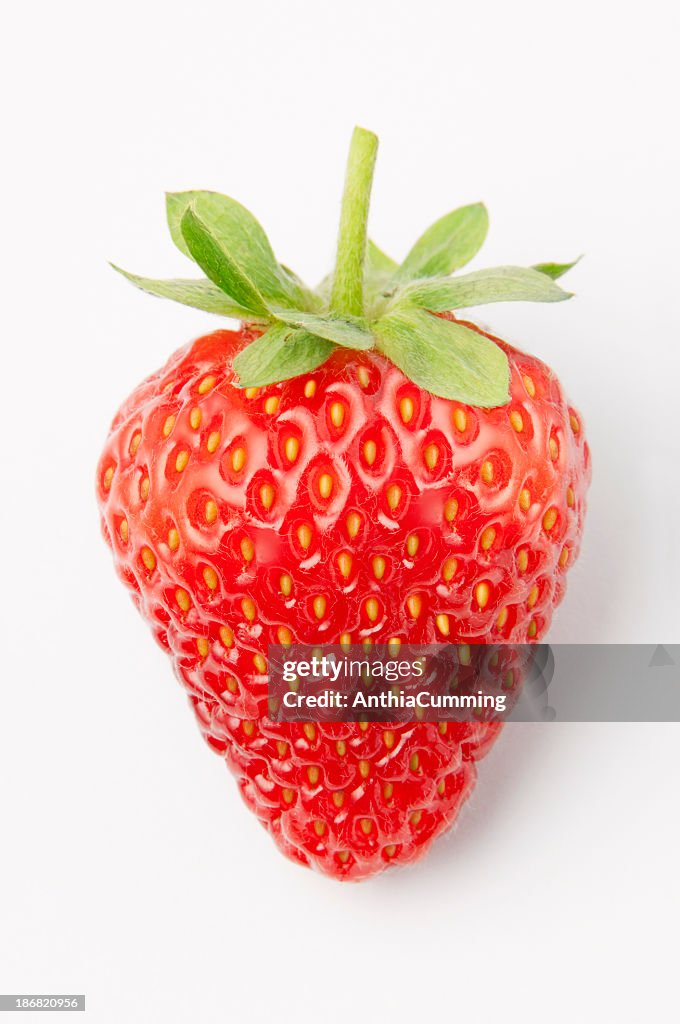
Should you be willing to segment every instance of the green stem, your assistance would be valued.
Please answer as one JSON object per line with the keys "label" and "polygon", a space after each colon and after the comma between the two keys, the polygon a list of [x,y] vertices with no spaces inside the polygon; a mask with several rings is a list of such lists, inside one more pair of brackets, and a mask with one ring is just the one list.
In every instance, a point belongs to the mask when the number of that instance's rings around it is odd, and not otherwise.
{"label": "green stem", "polygon": [[330,306],[330,312],[359,317],[364,314],[364,269],[367,241],[367,222],[374,168],[378,144],[378,139],[374,134],[356,126],[351,141],[343,195],[338,245]]}

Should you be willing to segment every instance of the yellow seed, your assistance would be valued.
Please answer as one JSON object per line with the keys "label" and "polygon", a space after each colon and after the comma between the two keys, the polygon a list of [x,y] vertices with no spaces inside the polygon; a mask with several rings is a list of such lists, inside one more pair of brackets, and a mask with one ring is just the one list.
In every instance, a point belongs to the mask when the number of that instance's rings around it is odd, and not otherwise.
{"label": "yellow seed", "polygon": [[299,453],[300,444],[298,438],[290,436],[285,442],[284,451],[287,460],[292,463],[296,461]]}
{"label": "yellow seed", "polygon": [[529,625],[527,633],[529,638],[534,638],[537,633],[537,625],[536,620],[532,620]]}
{"label": "yellow seed", "polygon": [[292,588],[292,578],[287,574],[281,574],[279,582],[279,588],[282,595],[287,597],[291,594]]}
{"label": "yellow seed", "polygon": [[349,851],[341,851],[337,853],[338,860],[343,864],[347,862],[349,858]]}
{"label": "yellow seed", "polygon": [[229,677],[226,682],[226,686],[230,693],[234,694],[238,693],[238,685],[237,681],[233,677]]}
{"label": "yellow seed", "polygon": [[250,387],[246,388],[244,393],[246,398],[250,400],[255,398],[259,395],[260,389],[259,387]]}
{"label": "yellow seed", "polygon": [[446,722],[440,722],[439,725],[439,731],[441,735],[445,735],[447,733],[448,727],[448,723]]}
{"label": "yellow seed", "polygon": [[359,771],[362,778],[367,778],[370,773],[370,762],[364,760],[360,760],[358,764]]}
{"label": "yellow seed", "polygon": [[130,441],[129,452],[133,458],[136,454],[142,441],[142,434],[138,430],[133,436]]}
{"label": "yellow seed", "polygon": [[274,502],[276,494],[275,488],[270,483],[265,483],[260,488],[259,494],[261,503],[265,510],[269,510],[272,506]]}
{"label": "yellow seed", "polygon": [[318,783],[320,775],[320,769],[316,766],[309,766],[307,769],[307,774],[310,784],[315,785]]}
{"label": "yellow seed", "polygon": [[254,557],[255,553],[254,545],[251,539],[247,537],[243,537],[240,543],[241,554],[246,561],[252,561]]}
{"label": "yellow seed", "polygon": [[401,646],[402,640],[398,637],[393,637],[388,640],[388,648],[390,655],[394,657],[398,653]]}
{"label": "yellow seed", "polygon": [[356,512],[350,512],[346,519],[347,531],[350,539],[354,539],[358,534],[362,524],[361,516]]}
{"label": "yellow seed", "polygon": [[274,415],[277,411],[280,403],[280,398],[277,396],[270,396],[265,400],[264,407],[265,413],[270,415]]}
{"label": "yellow seed", "polygon": [[471,662],[471,650],[469,644],[464,644],[459,646],[458,651],[458,658],[461,665],[465,666],[469,666]]}
{"label": "yellow seed", "polygon": [[442,796],[445,794],[446,786],[445,779],[441,779],[437,785],[437,791],[438,795]]}
{"label": "yellow seed", "polygon": [[176,420],[175,415],[168,415],[165,421],[162,432],[164,437],[168,437],[172,430],[175,424]]}
{"label": "yellow seed", "polygon": [[284,646],[289,646],[292,642],[292,634],[290,628],[283,626],[279,626],[277,630],[277,637],[278,643]]}
{"label": "yellow seed", "polygon": [[410,816],[410,823],[414,826],[418,825],[422,817],[422,811],[414,811]]}
{"label": "yellow seed", "polygon": [[523,382],[528,395],[532,398],[535,397],[536,391],[535,385],[533,379],[528,375],[523,375]]}
{"label": "yellow seed", "polygon": [[394,787],[392,783],[386,783],[383,789],[383,796],[386,801],[391,800],[393,795]]}
{"label": "yellow seed", "polygon": [[341,808],[344,802],[345,796],[344,792],[338,791],[333,793],[332,799],[334,804],[336,808]]}
{"label": "yellow seed", "polygon": [[252,599],[246,597],[241,600],[241,608],[244,616],[247,620],[252,622],[256,616],[256,607]]}
{"label": "yellow seed", "polygon": [[277,752],[280,758],[285,758],[288,754],[288,744],[284,741],[279,740],[276,743]]}
{"label": "yellow seed", "polygon": [[457,570],[458,564],[456,558],[450,557],[445,560],[442,569],[442,576],[446,583],[451,581]]}
{"label": "yellow seed", "polygon": [[395,855],[396,851],[396,847],[394,844],[390,844],[383,849],[387,857],[391,859]]}
{"label": "yellow seed", "polygon": [[218,507],[215,501],[211,499],[206,502],[205,509],[205,519],[208,524],[211,524],[215,522],[218,516]]}
{"label": "yellow seed", "polygon": [[433,443],[426,446],[424,453],[424,457],[426,464],[430,470],[434,470],[438,464],[440,453],[439,446]]}
{"label": "yellow seed", "polygon": [[110,489],[114,473],[114,468],[110,465],[104,473],[103,482],[103,486],[106,491]]}
{"label": "yellow seed", "polygon": [[524,424],[523,423],[523,419],[521,415],[518,411],[514,410],[510,413],[509,418],[510,422],[513,428],[517,432],[522,432]]}
{"label": "yellow seed", "polygon": [[293,802],[295,796],[294,791],[288,788],[282,788],[282,797],[285,803],[289,804]]}
{"label": "yellow seed", "polygon": [[363,448],[363,454],[365,462],[369,466],[373,465],[377,456],[377,447],[376,442],[372,440],[365,441]]}
{"label": "yellow seed", "polygon": [[371,820],[367,818],[360,819],[360,826],[363,833],[367,835],[372,831],[373,824]]}
{"label": "yellow seed", "polygon": [[574,413],[570,413],[569,420],[571,428],[574,434],[579,433],[580,429],[580,424],[578,419]]}
{"label": "yellow seed", "polygon": [[301,524],[297,530],[297,535],[300,546],[305,550],[306,550],[310,547],[312,539],[312,532],[311,527],[307,524]]}
{"label": "yellow seed", "polygon": [[218,578],[214,569],[208,566],[203,569],[203,578],[208,588],[213,591],[217,589],[218,583]]}
{"label": "yellow seed", "polygon": [[182,472],[185,468],[189,460],[189,454],[186,450],[182,450],[177,454],[175,463],[175,467],[177,472]]}
{"label": "yellow seed", "polygon": [[448,636],[450,632],[450,625],[449,616],[443,613],[436,616],[436,625],[440,632],[444,636]]}
{"label": "yellow seed", "polygon": [[454,427],[461,433],[465,431],[467,427],[467,414],[462,408],[456,407],[453,416]]}
{"label": "yellow seed", "polygon": [[369,729],[369,725],[368,721],[362,720],[358,722],[360,731],[365,732]]}
{"label": "yellow seed", "polygon": [[207,440],[206,445],[208,452],[212,454],[216,451],[220,443],[221,436],[219,431],[212,431],[209,435]]}
{"label": "yellow seed", "polygon": [[367,616],[371,622],[375,622],[377,620],[380,613],[380,606],[378,600],[375,598],[369,598],[365,603],[365,608]]}
{"label": "yellow seed", "polygon": [[407,608],[412,618],[417,619],[420,615],[422,611],[422,600],[421,596],[417,594],[412,594],[407,600]]}
{"label": "yellow seed", "polygon": [[419,755],[415,752],[411,757],[409,763],[409,767],[411,771],[417,771],[419,766]]}
{"label": "yellow seed", "polygon": [[340,634],[339,643],[344,649],[348,648],[351,644],[351,634],[347,632]]}
{"label": "yellow seed", "polygon": [[535,605],[538,599],[539,593],[539,587],[536,585],[534,585],[531,590],[528,597],[527,602],[528,607],[531,608]]}
{"label": "yellow seed", "polygon": [[557,520],[557,511],[553,506],[545,512],[543,519],[543,527],[546,532],[550,532],[554,526]]}
{"label": "yellow seed", "polygon": [[569,558],[569,549],[565,546],[562,550],[559,559],[559,564],[563,569],[567,565]]}
{"label": "yellow seed", "polygon": [[381,556],[375,556],[372,560],[372,569],[374,576],[377,580],[381,580],[385,574],[386,566],[386,560]]}
{"label": "yellow seed", "polygon": [[406,424],[410,422],[414,414],[414,404],[411,398],[406,397],[401,399],[399,406],[399,410],[402,421]]}
{"label": "yellow seed", "polygon": [[214,386],[216,382],[216,378],[212,375],[208,375],[201,381],[197,389],[199,394],[203,395],[209,392]]}
{"label": "yellow seed", "polygon": [[167,540],[168,546],[171,551],[175,551],[179,546],[179,534],[176,528],[172,527],[168,532]]}
{"label": "yellow seed", "polygon": [[141,553],[143,563],[149,572],[153,572],[156,567],[156,559],[154,554],[149,547],[143,547]]}
{"label": "yellow seed", "polygon": [[207,656],[209,649],[209,643],[208,639],[200,637],[196,639],[196,646],[199,654],[202,658]]}
{"label": "yellow seed", "polygon": [[336,750],[337,754],[341,757],[345,756],[346,752],[346,744],[344,740],[340,740],[336,742]]}
{"label": "yellow seed", "polygon": [[265,658],[260,654],[256,654],[253,658],[253,664],[256,670],[260,674],[265,674],[267,670],[267,663]]}
{"label": "yellow seed", "polygon": [[177,588],[175,595],[176,601],[181,610],[185,612],[189,609],[191,602],[187,591],[182,588]]}
{"label": "yellow seed", "polygon": [[150,489],[150,481],[148,476],[146,476],[141,480],[140,487],[140,494],[141,498],[145,501],[148,497]]}
{"label": "yellow seed", "polygon": [[225,648],[229,648],[233,647],[234,637],[233,631],[228,626],[224,625],[219,628],[219,634],[221,642]]}
{"label": "yellow seed", "polygon": [[497,628],[502,630],[507,621],[509,613],[507,608],[503,608],[500,612],[497,619]]}
{"label": "yellow seed", "polygon": [[231,458],[232,468],[236,473],[240,472],[245,464],[246,458],[246,454],[245,449],[241,447],[237,447],[232,453]]}
{"label": "yellow seed", "polygon": [[417,534],[411,534],[407,539],[406,545],[408,556],[413,557],[416,555],[419,548],[420,542],[419,538]]}
{"label": "yellow seed", "polygon": [[369,386],[370,380],[370,375],[367,368],[364,366],[359,366],[357,369],[357,376],[361,387],[364,389]]}
{"label": "yellow seed", "polygon": [[330,407],[330,418],[333,425],[339,429],[343,424],[345,417],[345,406],[340,402],[333,402]]}
{"label": "yellow seed", "polygon": [[313,610],[316,617],[319,620],[323,619],[325,615],[327,607],[327,598],[323,595],[318,595],[313,600]]}
{"label": "yellow seed", "polygon": [[386,493],[387,502],[389,507],[392,511],[395,511],[399,505],[402,497],[402,490],[398,485],[394,484],[388,487]]}
{"label": "yellow seed", "polygon": [[319,494],[324,499],[328,499],[332,493],[334,481],[332,475],[325,473],[320,476],[318,483]]}
{"label": "yellow seed", "polygon": [[493,463],[486,459],[482,464],[480,474],[483,481],[488,484],[492,483],[494,476],[494,470]]}
{"label": "yellow seed", "polygon": [[322,821],[318,820],[314,822],[314,829],[317,835],[317,836],[321,837],[324,833],[326,829],[326,824]]}
{"label": "yellow seed", "polygon": [[383,740],[386,747],[390,749],[394,746],[395,740],[395,733],[392,731],[385,731],[383,734]]}
{"label": "yellow seed", "polygon": [[558,445],[556,439],[552,437],[549,440],[549,449],[550,457],[552,461],[556,461],[558,457],[559,451]]}
{"label": "yellow seed", "polygon": [[353,563],[352,556],[347,552],[342,552],[338,555],[337,562],[341,575],[346,578],[350,575]]}
{"label": "yellow seed", "polygon": [[305,385],[304,390],[304,394],[306,398],[311,398],[315,395],[317,388],[317,383],[313,380],[308,380]]}
{"label": "yellow seed", "polygon": [[194,407],[190,413],[190,425],[192,429],[197,430],[200,426],[202,418],[202,413],[200,408]]}
{"label": "yellow seed", "polygon": [[475,589],[475,598],[477,603],[480,608],[484,608],[487,604],[490,596],[490,587],[487,581],[483,581],[478,583]]}
{"label": "yellow seed", "polygon": [[568,486],[566,494],[566,499],[568,507],[573,507],[575,503],[575,497],[574,492],[571,486]]}
{"label": "yellow seed", "polygon": [[531,496],[530,492],[527,488],[523,488],[520,492],[519,497],[519,505],[522,511],[528,511],[530,507],[531,503]]}
{"label": "yellow seed", "polygon": [[489,550],[493,545],[496,538],[496,531],[494,527],[490,526],[483,531],[480,540],[480,544],[483,550]]}
{"label": "yellow seed", "polygon": [[120,523],[119,528],[119,534],[121,539],[123,543],[127,543],[129,536],[129,529],[127,520],[123,519]]}
{"label": "yellow seed", "polygon": [[444,505],[444,514],[446,521],[450,523],[454,521],[457,515],[459,507],[458,499],[454,498],[449,498]]}

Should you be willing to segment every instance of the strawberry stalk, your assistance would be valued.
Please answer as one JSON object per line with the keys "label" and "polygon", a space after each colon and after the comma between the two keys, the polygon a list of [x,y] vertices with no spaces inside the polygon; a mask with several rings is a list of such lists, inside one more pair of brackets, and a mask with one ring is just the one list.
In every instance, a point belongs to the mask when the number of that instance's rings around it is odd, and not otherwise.
{"label": "strawberry stalk", "polygon": [[378,139],[374,134],[357,126],[353,132],[348,159],[342,203],[337,253],[330,304],[330,312],[335,314],[362,317],[364,313],[364,272],[367,244],[367,225],[371,190],[378,144]]}

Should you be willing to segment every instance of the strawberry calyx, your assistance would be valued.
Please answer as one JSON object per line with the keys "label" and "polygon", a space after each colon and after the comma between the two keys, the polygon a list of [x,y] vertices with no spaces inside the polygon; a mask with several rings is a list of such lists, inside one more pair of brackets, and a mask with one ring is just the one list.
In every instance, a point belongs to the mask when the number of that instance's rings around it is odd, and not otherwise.
{"label": "strawberry calyx", "polygon": [[209,312],[240,320],[252,326],[258,335],[233,360],[239,388],[264,386],[308,373],[324,363],[338,347],[364,351],[375,348],[397,365],[415,384],[438,396],[485,408],[508,404],[509,398],[509,367],[506,353],[487,336],[440,314],[501,301],[560,301],[572,296],[554,282],[575,264],[540,263],[528,268],[507,266],[456,275],[478,252],[487,236],[488,214],[480,202],[453,210],[426,230],[399,265],[367,238],[368,211],[378,140],[373,133],[355,127],[350,148],[343,199],[335,270],[315,290],[308,287],[289,269],[278,262],[263,228],[250,212],[232,198],[214,192],[192,191],[166,195],[167,222],[174,242],[205,273],[202,279],[155,280],[114,268],[143,291]]}

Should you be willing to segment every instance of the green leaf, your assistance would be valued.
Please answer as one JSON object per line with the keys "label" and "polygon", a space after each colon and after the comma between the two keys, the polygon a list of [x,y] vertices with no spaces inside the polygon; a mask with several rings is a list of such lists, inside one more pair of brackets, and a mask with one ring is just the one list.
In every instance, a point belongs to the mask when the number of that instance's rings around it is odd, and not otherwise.
{"label": "green leaf", "polygon": [[401,310],[392,311],[374,325],[379,348],[393,362],[415,383],[435,395],[486,408],[507,404],[509,400],[509,367],[507,357],[500,347],[484,336],[462,325],[432,315],[422,310]]}
{"label": "green leaf", "polygon": [[276,318],[289,325],[301,328],[321,338],[351,349],[366,350],[373,347],[374,340],[366,322],[351,318],[338,317],[331,314],[324,316],[271,306],[271,312]]}
{"label": "green leaf", "polygon": [[189,207],[193,207],[196,213],[220,245],[229,252],[232,259],[259,290],[264,295],[285,303],[304,304],[305,289],[278,264],[266,234],[257,219],[244,207],[233,199],[219,193],[203,191],[190,191],[181,193],[171,193],[166,195],[166,209],[168,224],[173,240],[180,250],[190,258],[194,257],[182,231],[182,221]]}
{"label": "green leaf", "polygon": [[386,279],[390,277],[395,273],[398,268],[398,263],[386,254],[369,238],[367,243],[366,272],[371,275],[384,275]]}
{"label": "green leaf", "polygon": [[409,285],[400,291],[396,301],[400,305],[406,303],[424,308],[434,312],[439,312],[499,302],[522,301],[553,302],[568,299],[572,294],[563,290],[547,276],[531,268],[505,266],[480,271],[451,278],[442,278]]}
{"label": "green leaf", "polygon": [[183,235],[192,257],[211,281],[233,298],[241,305],[258,316],[268,316],[269,312],[262,294],[221,243],[199,217],[191,205],[182,216],[181,227]]}
{"label": "green leaf", "polygon": [[275,324],[238,354],[234,360],[233,367],[239,378],[239,387],[256,387],[278,382],[310,372],[326,361],[336,346],[331,342],[314,336],[303,330],[297,330],[285,324]]}
{"label": "green leaf", "polygon": [[579,262],[582,257],[580,255],[577,259],[569,263],[541,263],[533,265],[533,269],[549,277],[554,280],[559,278],[575,266]]}
{"label": "green leaf", "polygon": [[129,273],[113,264],[110,264],[114,269],[138,288],[154,296],[170,299],[182,304],[210,312],[242,320],[252,320],[254,314],[239,305],[211,282],[207,280],[178,279],[164,280],[151,279]]}
{"label": "green leaf", "polygon": [[454,210],[437,221],[422,235],[412,248],[396,273],[395,279],[401,282],[420,278],[444,276],[452,273],[470,261],[481,248],[488,230],[488,215],[484,204],[478,203]]}

